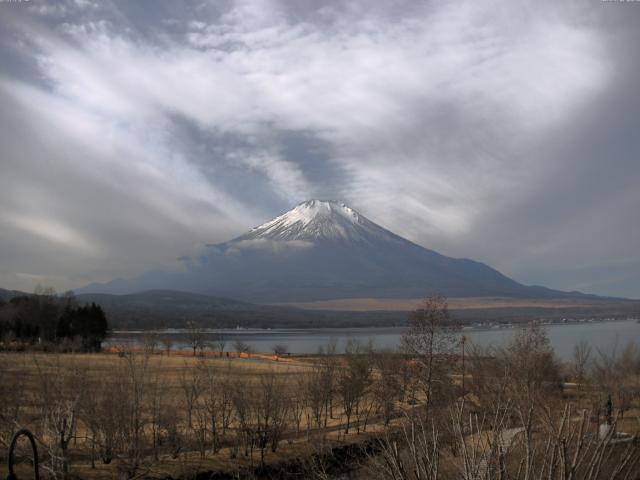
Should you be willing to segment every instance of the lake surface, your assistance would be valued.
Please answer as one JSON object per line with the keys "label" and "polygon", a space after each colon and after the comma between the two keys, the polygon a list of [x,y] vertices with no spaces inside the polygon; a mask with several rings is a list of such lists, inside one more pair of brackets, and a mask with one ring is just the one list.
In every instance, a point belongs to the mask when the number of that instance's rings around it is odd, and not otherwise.
{"label": "lake surface", "polygon": [[[255,330],[220,330],[226,341],[226,350],[233,350],[233,342],[240,340],[246,343],[256,352],[271,352],[274,344],[285,344],[292,354],[309,354],[317,353],[320,347],[325,347],[331,342],[336,342],[338,353],[342,352],[350,338],[364,343],[371,341],[376,349],[393,349],[400,345],[401,337],[406,328],[402,327],[383,328],[287,329]],[[583,340],[589,343],[593,348],[610,354],[615,349],[620,351],[632,342],[640,344],[640,323],[634,319],[617,321],[599,321],[564,324],[550,324],[545,326],[553,348],[561,359],[568,360],[572,357],[574,346]],[[495,328],[467,328],[462,331],[470,343],[481,346],[503,346],[510,341],[519,326]],[[105,346],[124,345],[141,345],[149,332],[115,332],[105,341]],[[172,336],[174,349],[188,349],[187,332],[183,330],[164,330],[155,332],[162,336]],[[204,336],[211,340],[215,337],[215,332],[206,332]]]}

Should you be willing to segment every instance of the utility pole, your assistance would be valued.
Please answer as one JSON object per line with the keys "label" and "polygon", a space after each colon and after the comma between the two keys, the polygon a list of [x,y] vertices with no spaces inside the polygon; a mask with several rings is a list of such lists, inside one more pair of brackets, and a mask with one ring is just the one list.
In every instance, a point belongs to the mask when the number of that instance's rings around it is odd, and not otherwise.
{"label": "utility pole", "polygon": [[462,335],[461,339],[462,359],[462,396],[464,400],[465,392],[465,350],[466,336]]}

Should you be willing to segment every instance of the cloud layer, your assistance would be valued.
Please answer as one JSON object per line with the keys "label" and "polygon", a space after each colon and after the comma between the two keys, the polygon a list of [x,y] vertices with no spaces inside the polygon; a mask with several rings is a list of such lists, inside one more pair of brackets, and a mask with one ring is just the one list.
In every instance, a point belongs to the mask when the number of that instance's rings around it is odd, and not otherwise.
{"label": "cloud layer", "polygon": [[441,253],[484,261],[523,282],[540,282],[558,288],[640,297],[640,228],[636,213],[640,203],[637,124],[640,62],[632,52],[639,40],[640,5],[608,2],[432,2],[275,2],[98,2],[70,0],[52,6],[38,1],[0,4],[0,99],[3,104],[0,166],[0,286],[31,289],[39,281],[63,289],[158,268],[176,268],[179,256],[194,253],[206,243],[222,242],[310,197],[341,199],[387,228]]}

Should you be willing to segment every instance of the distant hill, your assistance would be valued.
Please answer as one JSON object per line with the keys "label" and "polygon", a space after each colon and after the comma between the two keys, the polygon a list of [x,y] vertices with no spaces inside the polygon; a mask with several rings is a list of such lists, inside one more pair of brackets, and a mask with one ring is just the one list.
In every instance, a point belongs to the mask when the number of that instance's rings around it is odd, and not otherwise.
{"label": "distant hill", "polygon": [[5,302],[9,301],[12,297],[18,296],[29,295],[29,294],[21,291],[15,290],[9,290],[0,288],[0,300],[4,301]]}
{"label": "distant hill", "polygon": [[[353,311],[347,310],[311,310],[286,306],[260,305],[224,298],[178,291],[153,290],[126,295],[94,294],[82,294],[77,296],[79,303],[94,302],[100,304],[106,312],[113,329],[127,329],[181,328],[191,321],[208,328],[233,328],[239,326],[246,328],[323,328],[389,326],[402,326],[406,324],[409,312],[418,304],[405,303],[405,309],[389,309]],[[484,303],[479,299],[468,304],[452,300],[450,311],[453,317],[463,323],[505,322],[509,323],[530,321],[534,319],[557,321],[567,319],[640,317],[640,301],[597,301],[583,300],[561,301],[542,301],[527,303],[493,301]]]}
{"label": "distant hill", "polygon": [[[386,303],[375,302],[371,305],[360,303],[358,311],[348,310],[355,307],[347,302],[307,305],[303,308],[280,305],[259,305],[227,298],[169,290],[153,290],[123,295],[101,294],[79,294],[76,298],[80,304],[96,302],[105,310],[111,329],[141,329],[184,328],[191,321],[205,328],[323,328],[389,326],[402,326],[406,324],[409,312],[416,307],[418,300]],[[506,322],[511,323],[541,319],[556,321],[567,319],[640,317],[640,301],[630,301],[580,300],[519,302],[514,300],[480,299],[463,300],[451,299],[450,309],[451,315],[462,323]],[[6,301],[15,296],[31,294],[14,290],[0,289],[0,297]]]}
{"label": "distant hill", "polygon": [[185,328],[188,322],[193,322],[207,328],[233,328],[238,326],[248,328],[304,328],[389,325],[403,325],[407,317],[406,312],[309,311],[291,307],[258,305],[231,299],[179,291],[159,290],[153,290],[123,295],[99,294],[79,294],[76,299],[81,303],[95,302],[103,307],[113,328],[122,329]]}
{"label": "distant hill", "polygon": [[195,308],[201,308],[214,310],[219,308],[236,309],[240,309],[248,307],[248,303],[226,298],[216,297],[207,295],[171,290],[152,290],[122,295],[113,295],[96,293],[78,294],[76,297],[79,301],[88,303],[93,302],[98,303],[106,307],[119,306],[126,306],[134,308],[169,308],[178,310],[181,309],[189,310]]}
{"label": "distant hill", "polygon": [[451,297],[573,298],[598,298],[578,292],[564,292],[537,286],[524,286],[485,264],[469,259],[448,257],[413,243],[379,226],[343,203],[332,201],[311,200],[303,203],[286,213],[228,242],[209,246],[202,257],[185,260],[184,272],[150,272],[131,280],[117,280],[104,284],[93,284],[78,290],[78,293],[98,293],[128,294],[139,291],[162,289],[177,290],[233,298],[256,303],[282,303],[365,297],[370,298],[413,298],[436,293]]}

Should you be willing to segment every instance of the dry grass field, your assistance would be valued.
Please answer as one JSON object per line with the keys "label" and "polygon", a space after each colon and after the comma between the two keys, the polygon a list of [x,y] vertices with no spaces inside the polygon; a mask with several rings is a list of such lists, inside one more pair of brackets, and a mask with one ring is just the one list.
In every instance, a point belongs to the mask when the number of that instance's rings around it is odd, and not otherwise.
{"label": "dry grass field", "polygon": [[[377,352],[353,342],[343,355],[330,354],[280,358],[266,354],[222,355],[210,352],[197,356],[160,350],[116,351],[90,354],[0,353],[0,452],[4,452],[15,430],[27,426],[36,436],[41,453],[43,473],[50,478],[66,478],[193,478],[201,472],[218,472],[219,478],[282,478],[271,474],[284,471],[299,478],[328,478],[359,463],[364,478],[407,480],[401,469],[425,468],[418,480],[458,479],[464,469],[473,468],[494,472],[482,478],[499,478],[499,468],[510,470],[513,478],[560,480],[554,472],[563,455],[584,448],[576,471],[598,473],[574,478],[605,479],[621,465],[627,480],[640,464],[640,350],[632,346],[614,356],[591,356],[586,345],[569,364],[558,364],[543,328],[535,324],[517,334],[510,345],[497,352],[473,351],[464,360],[446,349],[455,339],[427,322],[412,328],[405,353]],[[375,439],[376,453],[361,453],[359,460],[340,460],[331,474],[323,462],[351,444],[370,447]],[[607,454],[601,465],[591,468],[590,459]],[[18,471],[27,477],[30,466],[21,463]],[[519,477],[524,461],[531,473]]]}
{"label": "dry grass field", "polygon": [[[357,400],[359,412],[350,412],[350,432],[346,434],[346,414],[338,398],[328,399],[323,391],[312,384],[323,381],[318,366],[327,360],[316,357],[278,358],[268,354],[194,356],[181,352],[147,354],[127,352],[92,354],[0,353],[0,373],[5,401],[2,413],[2,442],[5,449],[11,432],[24,425],[33,431],[45,455],[63,455],[71,474],[86,478],[117,478],[134,463],[137,474],[160,478],[210,470],[230,473],[254,468],[261,464],[275,464],[310,456],[321,446],[323,450],[343,444],[361,442],[371,434],[383,429],[375,397],[370,393]],[[106,464],[97,443],[112,442],[112,458]],[[69,443],[64,453],[56,445],[57,437],[69,435]],[[137,458],[128,458],[133,441],[139,441]],[[218,423],[217,446],[213,448],[214,421]],[[74,426],[61,427],[59,423],[62,416]],[[331,359],[336,367],[344,362],[336,356]],[[273,447],[273,431],[277,431],[278,443]],[[124,430],[113,422],[127,424]]]}
{"label": "dry grass field", "polygon": [[[605,307],[613,305],[619,305],[619,302],[613,301],[582,299],[549,299],[493,297],[466,297],[462,298],[448,297],[449,308],[453,310],[482,309],[525,308],[541,308],[564,309],[579,307],[583,308],[592,307]],[[390,299],[378,298],[347,298],[343,299],[324,300],[309,302],[301,302],[282,304],[295,307],[314,310],[355,311],[412,311],[422,302],[421,298]]]}

